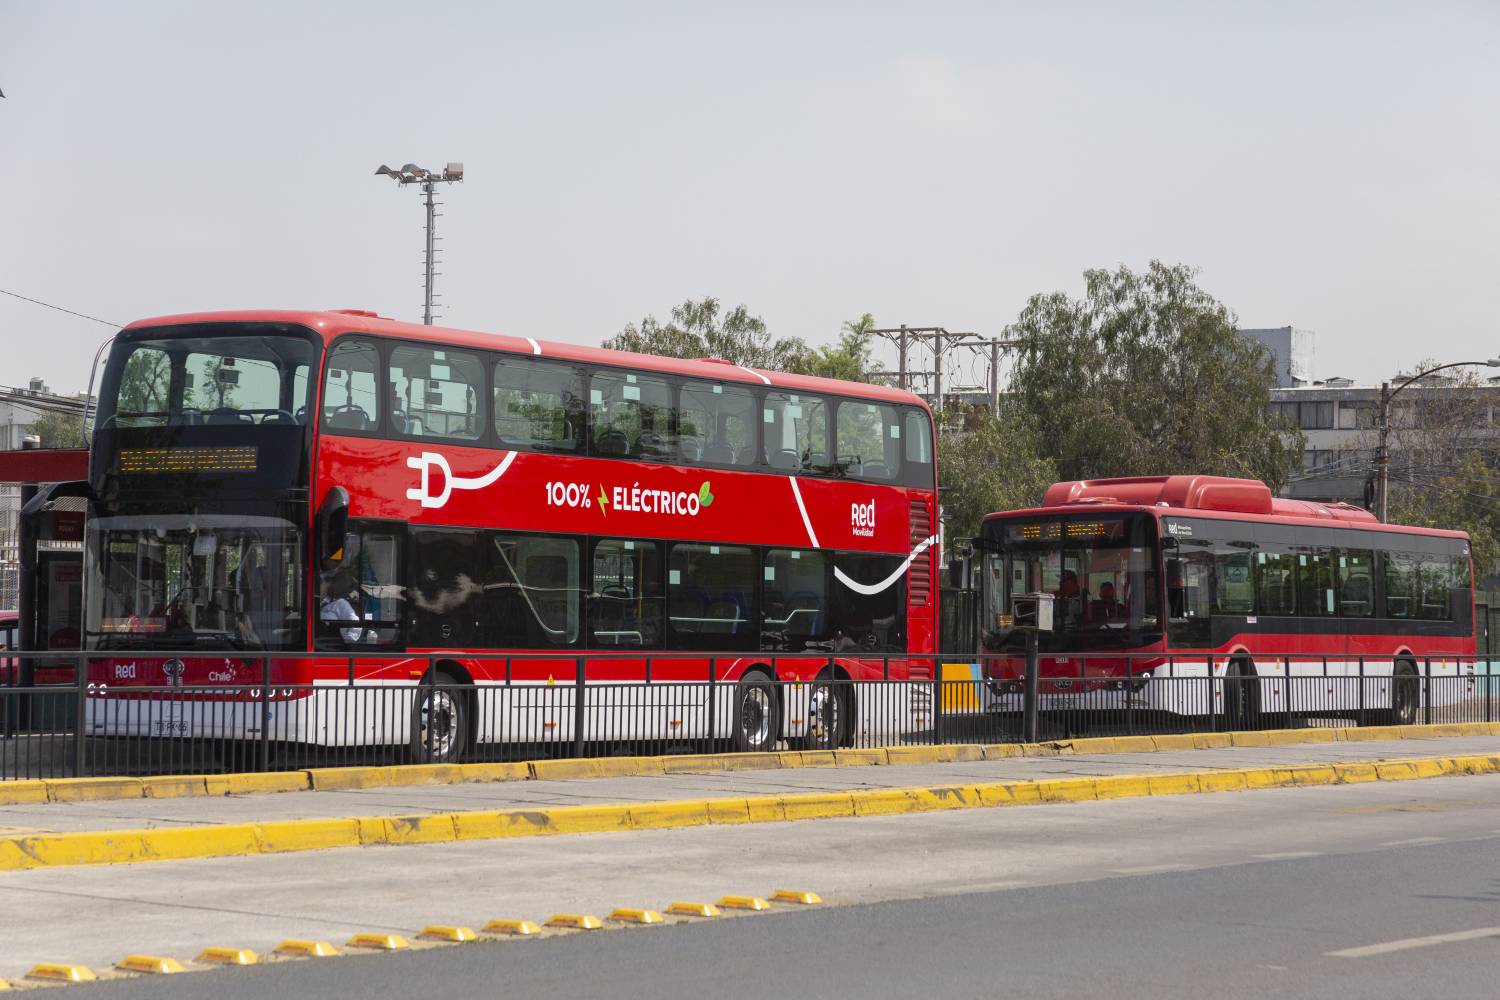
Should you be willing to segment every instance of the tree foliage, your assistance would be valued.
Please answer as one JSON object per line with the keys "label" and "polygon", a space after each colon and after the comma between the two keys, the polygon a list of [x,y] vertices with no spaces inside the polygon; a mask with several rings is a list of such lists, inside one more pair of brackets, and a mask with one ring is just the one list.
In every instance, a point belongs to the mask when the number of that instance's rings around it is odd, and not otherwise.
{"label": "tree foliage", "polygon": [[1053,460],[1062,479],[1197,473],[1252,477],[1279,489],[1302,450],[1300,431],[1268,418],[1267,405],[1275,377],[1273,360],[1263,348],[1238,336],[1232,313],[1196,284],[1194,269],[1153,261],[1143,274],[1126,269],[1085,271],[1085,294],[1076,299],[1061,291],[1033,296],[1006,335],[1019,343],[1011,387],[1022,410],[1034,421],[1041,454]]}
{"label": "tree foliage", "polygon": [[715,357],[750,368],[814,375],[856,381],[867,381],[874,319],[869,313],[844,323],[837,343],[813,347],[799,337],[773,337],[763,319],[752,314],[744,304],[724,312],[718,299],[707,297],[697,301],[689,300],[673,308],[671,320],[663,324],[649,314],[638,324],[631,324],[601,345],[608,349],[685,358]]}
{"label": "tree foliage", "polygon": [[1469,533],[1477,585],[1482,586],[1485,577],[1495,572],[1500,561],[1500,484],[1496,480],[1495,474],[1478,451],[1469,451],[1459,458],[1457,466],[1428,480],[1414,480],[1398,488],[1393,485],[1389,503],[1389,520],[1394,523],[1465,531]]}
{"label": "tree foliage", "polygon": [[866,312],[859,319],[844,322],[837,343],[807,348],[793,359],[786,370],[797,373],[858,382],[868,381],[872,347],[872,331],[876,325],[872,315]]}
{"label": "tree foliage", "polygon": [[717,357],[737,365],[768,370],[785,370],[808,349],[798,338],[773,338],[762,318],[752,315],[743,304],[725,312],[716,298],[707,297],[698,301],[689,300],[673,308],[671,318],[665,325],[649,314],[638,324],[630,324],[618,334],[605,340],[603,346],[609,349],[687,358]]}
{"label": "tree foliage", "polygon": [[1043,455],[1039,433],[1033,417],[1013,407],[996,416],[986,409],[973,412],[972,431],[941,435],[938,447],[938,465],[945,529],[950,546],[977,535],[982,518],[988,513],[1039,505],[1048,486],[1058,479],[1054,460]]}
{"label": "tree foliage", "polygon": [[32,434],[38,435],[42,448],[81,448],[87,446],[87,440],[84,434],[82,415],[57,411],[49,411],[41,414],[31,427]]}

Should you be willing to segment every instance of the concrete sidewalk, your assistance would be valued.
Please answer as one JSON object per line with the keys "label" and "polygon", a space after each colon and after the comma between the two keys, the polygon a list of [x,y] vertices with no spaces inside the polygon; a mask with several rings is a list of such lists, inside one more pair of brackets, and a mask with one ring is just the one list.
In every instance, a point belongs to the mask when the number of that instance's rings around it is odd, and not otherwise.
{"label": "concrete sidewalk", "polygon": [[408,817],[472,812],[543,810],[578,807],[862,792],[1012,782],[1051,782],[1117,776],[1171,776],[1357,762],[1369,763],[1445,757],[1476,757],[1500,754],[1500,736],[1221,748],[1145,753],[1082,754],[914,765],[850,766],[485,783],[443,784],[300,792],[294,794],[87,801],[0,806],[0,838],[70,833],[149,830],[360,817]]}

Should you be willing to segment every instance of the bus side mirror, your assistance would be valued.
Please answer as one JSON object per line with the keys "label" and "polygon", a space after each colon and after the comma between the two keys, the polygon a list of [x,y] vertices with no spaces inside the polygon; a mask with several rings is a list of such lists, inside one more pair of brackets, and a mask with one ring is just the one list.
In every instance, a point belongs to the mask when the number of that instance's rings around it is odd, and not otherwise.
{"label": "bus side mirror", "polygon": [[344,488],[335,486],[328,491],[319,509],[316,521],[317,533],[317,550],[322,568],[326,570],[342,565],[347,554],[346,546],[348,532],[348,518],[349,496]]}

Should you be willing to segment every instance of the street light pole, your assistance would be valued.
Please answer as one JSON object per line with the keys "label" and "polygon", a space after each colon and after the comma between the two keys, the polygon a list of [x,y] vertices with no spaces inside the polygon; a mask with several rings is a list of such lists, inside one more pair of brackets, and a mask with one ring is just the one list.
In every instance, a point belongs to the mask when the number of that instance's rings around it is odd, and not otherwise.
{"label": "street light pole", "polygon": [[1483,361],[1447,363],[1411,375],[1392,390],[1389,382],[1382,382],[1378,418],[1378,448],[1376,460],[1377,472],[1376,515],[1379,522],[1386,522],[1388,514],[1390,402],[1395,396],[1418,380],[1449,368],[1479,366],[1500,367],[1500,358],[1491,358]]}
{"label": "street light pole", "polygon": [[440,173],[409,163],[397,170],[382,164],[375,173],[393,178],[399,185],[418,184],[423,192],[426,216],[424,271],[424,298],[423,325],[432,325],[433,318],[435,271],[435,234],[436,204],[434,194],[437,183],[462,182],[464,174],[463,163],[450,161]]}

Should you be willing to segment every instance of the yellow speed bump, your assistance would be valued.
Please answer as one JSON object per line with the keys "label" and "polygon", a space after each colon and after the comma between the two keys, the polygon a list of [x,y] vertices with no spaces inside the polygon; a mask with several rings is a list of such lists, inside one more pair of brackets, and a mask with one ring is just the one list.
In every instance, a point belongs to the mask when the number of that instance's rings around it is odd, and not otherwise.
{"label": "yellow speed bump", "polygon": [[424,928],[418,936],[422,939],[458,943],[473,941],[477,938],[476,932],[471,928],[464,926],[436,925],[430,925]]}
{"label": "yellow speed bump", "polygon": [[719,907],[727,909],[758,911],[770,910],[770,905],[765,899],[751,896],[723,896],[718,903]]}
{"label": "yellow speed bump", "polygon": [[409,944],[404,937],[394,934],[385,934],[370,932],[364,932],[353,935],[345,944],[349,947],[376,950],[392,951],[408,948]]}
{"label": "yellow speed bump", "polygon": [[533,922],[525,920],[501,919],[494,919],[487,922],[481,930],[486,933],[519,936],[537,935],[541,932],[541,928]]}
{"label": "yellow speed bump", "polygon": [[667,908],[667,913],[675,915],[708,918],[720,916],[720,911],[717,906],[710,903],[677,901],[670,904]]}
{"label": "yellow speed bump", "polygon": [[96,980],[96,975],[88,968],[83,966],[55,963],[42,963],[31,967],[25,978],[41,981],[78,983]]}
{"label": "yellow speed bump", "polygon": [[184,967],[176,959],[169,957],[140,954],[132,954],[124,957],[117,963],[116,968],[125,971],[147,974],[172,974],[184,972]]}
{"label": "yellow speed bump", "polygon": [[807,891],[779,889],[773,892],[771,900],[775,902],[804,905],[814,905],[822,903],[822,899],[815,893]]}
{"label": "yellow speed bump", "polygon": [[546,922],[546,926],[579,930],[590,930],[599,929],[603,926],[598,917],[584,914],[569,914],[559,913],[551,916]]}
{"label": "yellow speed bump", "polygon": [[646,925],[663,923],[665,919],[661,913],[650,909],[622,908],[615,908],[607,918],[614,922]]}
{"label": "yellow speed bump", "polygon": [[274,951],[280,955],[313,958],[331,957],[339,954],[338,950],[329,942],[324,941],[297,939],[289,939],[281,942]]}
{"label": "yellow speed bump", "polygon": [[204,949],[197,957],[197,962],[213,964],[243,966],[254,965],[259,962],[259,955],[252,949],[212,946]]}

